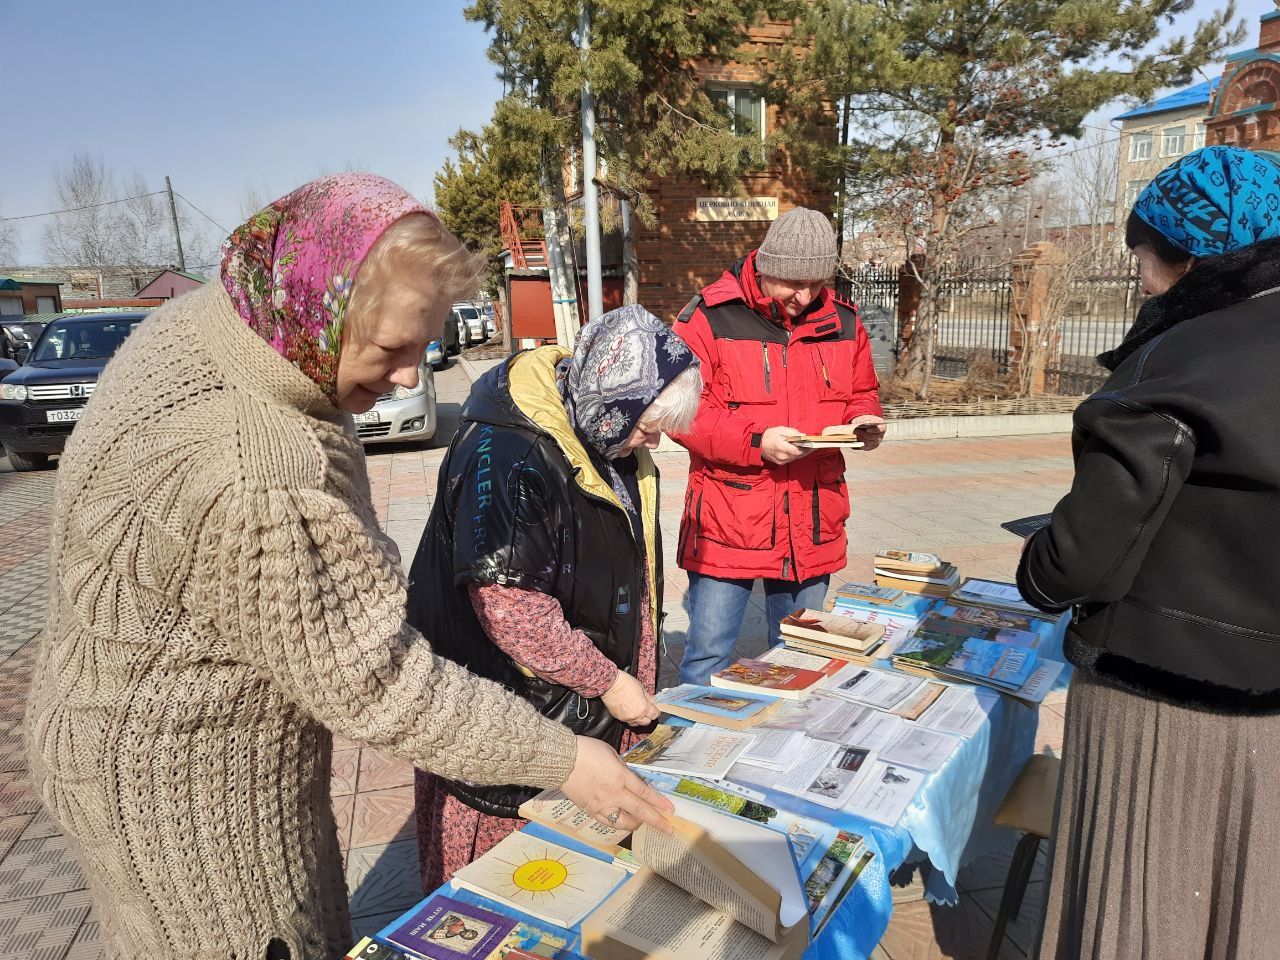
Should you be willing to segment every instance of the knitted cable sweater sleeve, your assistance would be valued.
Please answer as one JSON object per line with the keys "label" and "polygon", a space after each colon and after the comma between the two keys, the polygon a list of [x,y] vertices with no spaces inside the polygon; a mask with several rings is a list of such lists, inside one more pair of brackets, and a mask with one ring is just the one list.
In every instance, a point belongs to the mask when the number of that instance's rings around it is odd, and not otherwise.
{"label": "knitted cable sweater sleeve", "polygon": [[516,783],[539,787],[559,786],[568,777],[576,758],[576,740],[566,727],[543,717],[525,701],[431,652],[429,644],[404,621],[406,584],[395,553],[341,499],[320,490],[267,490],[225,493],[210,514],[200,546],[210,565],[203,607],[232,648],[263,673],[291,699],[336,733],[381,748],[429,772],[486,784]]}

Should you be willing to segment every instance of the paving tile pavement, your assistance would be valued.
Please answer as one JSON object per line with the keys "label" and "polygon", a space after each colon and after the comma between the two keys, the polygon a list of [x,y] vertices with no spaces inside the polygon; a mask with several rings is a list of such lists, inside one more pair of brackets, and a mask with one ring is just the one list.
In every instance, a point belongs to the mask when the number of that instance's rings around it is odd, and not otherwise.
{"label": "paving tile pavement", "polygon": [[[34,800],[22,757],[19,724],[37,635],[43,624],[48,583],[47,542],[54,473],[13,474],[0,457],[0,700],[0,960],[95,960],[100,955],[99,928],[90,910],[84,881],[57,828]],[[1064,436],[889,442],[876,452],[848,454],[852,509],[846,577],[868,577],[874,552],[886,546],[936,550],[958,563],[965,574],[1009,577],[1016,563],[1021,542],[997,527],[1002,520],[1048,510],[1070,483],[1069,440]],[[334,807],[344,852],[356,937],[375,930],[422,895],[412,817],[412,770],[400,760],[337,737],[333,771]],[[368,470],[375,510],[406,564],[411,561],[435,495],[437,472],[470,384],[457,364],[436,376],[441,428],[433,446],[370,448]],[[982,958],[1008,863],[1008,850],[997,851],[973,863],[960,875],[961,903],[957,908],[930,907],[922,902],[900,904],[877,958]],[[678,452],[660,454],[667,619],[663,679],[673,681],[687,630],[687,576],[672,564],[687,473],[687,457]],[[1000,957],[1026,957],[1038,915],[1043,873],[1042,856],[1019,923],[1011,928]],[[744,655],[764,647],[763,597],[755,595],[744,624],[739,647]],[[1056,702],[1044,710],[1037,749],[1055,751],[1061,747],[1062,703]]]}

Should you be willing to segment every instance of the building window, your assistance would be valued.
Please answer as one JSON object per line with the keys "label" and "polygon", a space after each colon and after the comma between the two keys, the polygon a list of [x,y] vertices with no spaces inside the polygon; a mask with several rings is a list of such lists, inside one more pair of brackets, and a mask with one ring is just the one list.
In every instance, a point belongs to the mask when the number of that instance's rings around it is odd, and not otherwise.
{"label": "building window", "polygon": [[1125,215],[1134,205],[1138,196],[1151,180],[1148,179],[1129,180],[1126,185],[1122,203]]}
{"label": "building window", "polygon": [[713,103],[728,113],[732,119],[732,128],[735,134],[745,136],[754,132],[763,140],[765,136],[765,106],[762,98],[751,89],[736,87],[710,87],[708,94]]}
{"label": "building window", "polygon": [[1179,157],[1186,152],[1186,126],[1180,126],[1164,128],[1162,134],[1161,157]]}
{"label": "building window", "polygon": [[1206,145],[1206,133],[1207,129],[1205,123],[1197,123],[1194,125],[1190,149],[1194,150],[1202,148]]}
{"label": "building window", "polygon": [[56,312],[56,299],[53,297],[37,297],[37,312],[42,313],[49,313]]}
{"label": "building window", "polygon": [[1149,133],[1131,135],[1129,143],[1129,161],[1133,163],[1152,159],[1153,135]]}
{"label": "building window", "polygon": [[13,297],[0,297],[0,316],[20,316],[24,314],[22,299]]}

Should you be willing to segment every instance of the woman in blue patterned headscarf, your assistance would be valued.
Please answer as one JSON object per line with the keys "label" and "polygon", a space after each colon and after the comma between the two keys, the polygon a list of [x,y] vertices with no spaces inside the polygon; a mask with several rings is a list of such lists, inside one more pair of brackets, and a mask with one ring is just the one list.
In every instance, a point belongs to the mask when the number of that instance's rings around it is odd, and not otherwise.
{"label": "woman in blue patterned headscarf", "polygon": [[1276,957],[1280,940],[1280,728],[1280,605],[1275,556],[1280,539],[1280,381],[1275,376],[1280,340],[1280,168],[1270,156],[1228,146],[1195,151],[1160,173],[1140,195],[1125,230],[1149,297],[1121,345],[1098,358],[1113,374],[1075,413],[1073,488],[1054,510],[1051,524],[1027,540],[1017,584],[1028,601],[1045,610],[1074,610],[1064,650],[1076,669],[1067,702],[1063,765],[1041,960],[1197,957],[1248,960]]}

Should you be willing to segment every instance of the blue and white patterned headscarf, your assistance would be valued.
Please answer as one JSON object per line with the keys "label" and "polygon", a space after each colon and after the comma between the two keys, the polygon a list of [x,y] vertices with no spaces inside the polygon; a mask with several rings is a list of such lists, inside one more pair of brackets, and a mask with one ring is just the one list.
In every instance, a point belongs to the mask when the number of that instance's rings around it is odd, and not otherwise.
{"label": "blue and white patterned headscarf", "polygon": [[580,329],[572,356],[562,363],[561,391],[569,418],[577,433],[599,453],[608,458],[615,456],[648,406],[674,378],[699,361],[685,343],[664,324],[638,304],[609,311]]}
{"label": "blue and white patterned headscarf", "polygon": [[1260,153],[1235,147],[1213,146],[1193,151],[1160,172],[1139,195],[1132,212],[1180,249],[1198,258],[1217,256],[1280,236],[1280,165]]}

